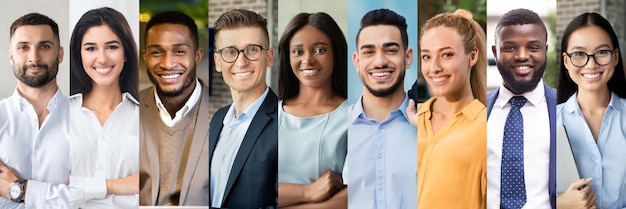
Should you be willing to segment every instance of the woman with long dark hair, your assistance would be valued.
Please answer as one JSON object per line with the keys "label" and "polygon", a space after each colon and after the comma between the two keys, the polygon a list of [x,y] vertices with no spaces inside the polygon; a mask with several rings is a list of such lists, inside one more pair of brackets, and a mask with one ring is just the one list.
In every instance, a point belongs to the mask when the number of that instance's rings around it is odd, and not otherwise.
{"label": "woman with long dark hair", "polygon": [[80,18],[73,31],[70,42],[70,86],[71,90],[70,105],[70,157],[71,165],[70,188],[70,208],[137,208],[139,187],[138,169],[139,165],[139,104],[136,99],[138,92],[138,57],[137,48],[130,27],[122,14],[114,9],[106,7],[88,11]]}

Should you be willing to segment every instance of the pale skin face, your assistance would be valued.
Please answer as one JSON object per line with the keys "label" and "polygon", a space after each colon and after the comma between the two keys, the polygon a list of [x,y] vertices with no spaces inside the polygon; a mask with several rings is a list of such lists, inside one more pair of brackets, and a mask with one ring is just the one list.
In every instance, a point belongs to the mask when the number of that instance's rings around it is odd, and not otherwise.
{"label": "pale skin face", "polygon": [[464,45],[462,38],[456,29],[449,27],[439,26],[425,31],[420,41],[421,49],[421,59],[422,73],[430,88],[436,96],[440,96],[457,95],[465,93],[471,88],[470,79],[471,68],[478,61],[477,48],[469,52],[465,52]]}
{"label": "pale skin face", "polygon": [[301,85],[315,88],[326,85],[331,86],[331,78],[333,70],[333,54],[331,42],[327,35],[315,27],[310,25],[307,25],[294,34],[290,42],[290,62],[293,72],[298,79]]}
{"label": "pale skin face", "polygon": [[86,32],[81,43],[81,53],[83,68],[88,76],[90,77],[94,86],[108,87],[112,85],[119,85],[119,80],[125,61],[123,46],[119,37],[113,32],[109,26],[105,25],[91,27]]}
{"label": "pale skin face", "polygon": [[[595,92],[608,89],[607,83],[612,76],[619,57],[619,49],[611,55],[609,64],[602,66],[597,64],[593,57],[589,57],[587,64],[581,67],[574,66],[571,61],[571,58],[564,53],[562,56],[566,69],[567,67],[570,78],[578,85],[579,90]],[[580,53],[593,54],[602,50],[613,50],[614,46],[612,45],[610,36],[603,30],[599,27],[595,26],[589,26],[578,29],[571,33],[566,49],[567,53]]]}
{"label": "pale skin face", "polygon": [[395,26],[389,25],[376,25],[363,28],[358,38],[357,51],[353,55],[353,61],[355,66],[366,89],[375,96],[380,97],[385,97],[397,91],[403,91],[402,85],[406,68],[410,68],[413,57],[413,53],[412,49],[404,49],[399,29]]}
{"label": "pale skin face", "polygon": [[50,26],[46,25],[26,25],[17,27],[11,39],[11,48],[9,51],[9,58],[10,62],[13,66],[14,73],[20,82],[28,86],[37,88],[45,85],[55,80],[58,70],[58,65],[61,61],[63,57],[63,50],[55,36]]}
{"label": "pale skin face", "polygon": [[234,47],[241,50],[251,45],[261,45],[270,49],[262,50],[260,58],[255,61],[251,61],[244,56],[243,52],[240,53],[236,61],[232,63],[228,63],[224,61],[219,53],[214,53],[214,58],[216,66],[216,71],[221,73],[225,82],[230,88],[232,92],[240,94],[254,93],[259,95],[264,91],[267,86],[265,80],[267,68],[272,66],[274,54],[273,49],[269,47],[269,44],[263,35],[264,33],[262,29],[255,27],[241,27],[233,29],[223,29],[217,34],[215,42],[217,50],[227,47]]}
{"label": "pale skin face", "polygon": [[203,53],[202,48],[194,49],[195,45],[191,37],[189,29],[185,26],[180,24],[166,24],[155,25],[147,31],[146,40],[146,49],[142,51],[143,57],[146,63],[149,77],[156,87],[160,97],[166,96],[169,97],[183,97],[188,98],[191,94],[195,86],[196,78],[196,66],[200,63]]}

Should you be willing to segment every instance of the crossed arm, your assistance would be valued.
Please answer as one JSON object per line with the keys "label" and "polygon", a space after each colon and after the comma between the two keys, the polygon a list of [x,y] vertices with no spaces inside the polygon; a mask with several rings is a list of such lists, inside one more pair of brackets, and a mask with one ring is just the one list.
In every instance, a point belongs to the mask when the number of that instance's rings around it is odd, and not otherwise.
{"label": "crossed arm", "polygon": [[301,208],[347,208],[347,187],[343,185],[343,181],[340,175],[331,171],[327,171],[314,182],[310,184],[299,184],[279,183],[278,186],[278,203],[280,208],[290,208],[294,209]]}

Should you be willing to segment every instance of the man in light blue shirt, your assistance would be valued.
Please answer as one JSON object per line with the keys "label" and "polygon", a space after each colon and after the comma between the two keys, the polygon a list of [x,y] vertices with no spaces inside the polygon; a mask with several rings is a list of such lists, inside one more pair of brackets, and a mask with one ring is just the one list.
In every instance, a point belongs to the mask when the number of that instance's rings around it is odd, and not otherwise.
{"label": "man in light blue shirt", "polygon": [[417,128],[409,123],[406,110],[409,100],[403,89],[405,70],[410,67],[413,57],[413,50],[408,45],[407,25],[404,17],[388,9],[379,9],[368,12],[361,20],[361,27],[357,35],[357,50],[353,55],[353,60],[357,71],[364,86],[363,94],[356,104],[352,105],[350,109],[348,136],[348,163],[347,170],[344,174],[348,183],[348,208],[365,208],[392,209],[416,208],[416,175]]}

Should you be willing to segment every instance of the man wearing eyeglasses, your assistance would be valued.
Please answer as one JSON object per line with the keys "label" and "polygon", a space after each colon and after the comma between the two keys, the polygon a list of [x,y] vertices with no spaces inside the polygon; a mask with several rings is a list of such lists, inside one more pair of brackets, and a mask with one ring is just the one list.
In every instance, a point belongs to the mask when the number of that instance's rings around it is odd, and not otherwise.
{"label": "man wearing eyeglasses", "polygon": [[277,208],[277,149],[278,139],[277,112],[278,100],[276,95],[267,85],[265,81],[267,68],[273,65],[273,49],[269,47],[269,37],[265,18],[256,13],[245,10],[231,10],[221,15],[215,23],[215,46],[217,50],[213,57],[216,65],[216,71],[221,73],[225,82],[230,87],[233,103],[218,110],[211,120],[209,142],[210,140],[210,195],[211,207],[218,208]]}
{"label": "man wearing eyeglasses", "polygon": [[140,96],[140,180],[140,205],[170,205],[193,206],[208,206],[209,180],[208,155],[208,89],[196,75],[196,67],[200,62],[203,56],[203,50],[198,43],[198,32],[197,27],[193,19],[184,13],[170,11],[160,13],[151,18],[146,26],[144,39],[145,47],[141,52],[147,68],[147,73],[154,86],[141,91]]}

